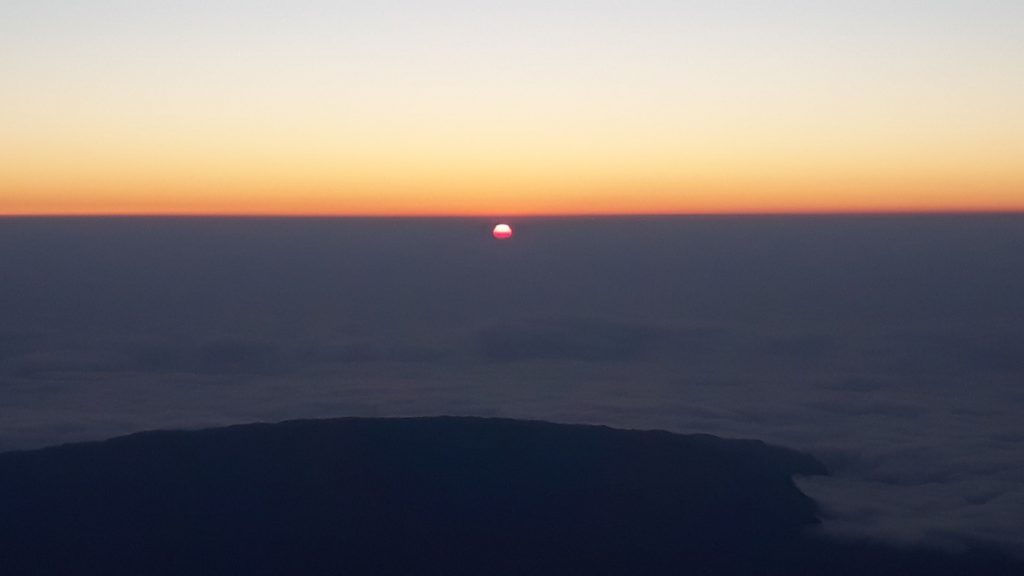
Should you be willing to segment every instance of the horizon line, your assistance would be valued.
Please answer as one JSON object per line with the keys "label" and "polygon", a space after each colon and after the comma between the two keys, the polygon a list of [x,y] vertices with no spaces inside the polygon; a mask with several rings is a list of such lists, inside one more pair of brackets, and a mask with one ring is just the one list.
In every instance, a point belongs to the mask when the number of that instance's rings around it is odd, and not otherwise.
{"label": "horizon line", "polygon": [[76,212],[0,213],[1,219],[127,219],[131,218],[150,219],[166,218],[171,219],[196,218],[225,219],[483,219],[578,218],[725,217],[835,217],[840,216],[863,217],[910,216],[1024,216],[1024,208],[1016,209],[943,209],[868,210],[719,211],[671,212],[574,212],[448,213],[434,212],[412,213],[365,213],[239,212]]}

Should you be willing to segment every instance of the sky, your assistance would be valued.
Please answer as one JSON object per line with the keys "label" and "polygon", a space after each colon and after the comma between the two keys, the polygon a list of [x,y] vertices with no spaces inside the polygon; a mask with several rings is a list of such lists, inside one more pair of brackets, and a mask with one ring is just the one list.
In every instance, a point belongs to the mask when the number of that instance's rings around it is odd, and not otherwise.
{"label": "sky", "polygon": [[353,2],[316,0],[254,1],[5,0],[0,12],[0,214],[244,214],[504,216],[522,214],[1024,210],[1024,4],[1014,0],[856,1],[576,1],[463,2],[448,0]]}

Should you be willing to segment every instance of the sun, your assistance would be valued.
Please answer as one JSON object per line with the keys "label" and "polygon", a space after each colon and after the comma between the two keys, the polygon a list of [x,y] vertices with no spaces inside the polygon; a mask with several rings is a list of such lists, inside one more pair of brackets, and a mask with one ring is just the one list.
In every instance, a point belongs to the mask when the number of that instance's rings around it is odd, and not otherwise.
{"label": "sun", "polygon": [[510,239],[513,235],[512,229],[510,225],[502,223],[495,226],[492,232],[493,237],[500,240]]}

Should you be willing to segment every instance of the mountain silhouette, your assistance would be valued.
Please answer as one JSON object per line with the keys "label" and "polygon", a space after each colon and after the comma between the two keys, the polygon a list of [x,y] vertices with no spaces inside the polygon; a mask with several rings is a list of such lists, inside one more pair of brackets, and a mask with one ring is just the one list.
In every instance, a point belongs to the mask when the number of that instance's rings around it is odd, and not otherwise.
{"label": "mountain silhouette", "polygon": [[816,505],[793,484],[793,475],[826,474],[825,467],[811,456],[756,441],[515,420],[441,417],[402,419],[333,419],[245,425],[206,430],[145,432],[106,441],[0,454],[0,572],[7,574],[145,575],[510,574],[1021,574],[1021,564],[993,552],[944,553],[828,540],[814,535]]}

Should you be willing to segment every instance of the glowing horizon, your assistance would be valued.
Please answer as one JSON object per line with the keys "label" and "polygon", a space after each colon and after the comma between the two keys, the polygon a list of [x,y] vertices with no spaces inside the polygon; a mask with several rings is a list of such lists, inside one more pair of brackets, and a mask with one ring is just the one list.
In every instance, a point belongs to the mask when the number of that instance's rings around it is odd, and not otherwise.
{"label": "glowing horizon", "polygon": [[913,2],[732,2],[642,0],[627,7],[599,0],[582,8],[568,0],[488,6],[454,0],[398,1],[377,5],[304,0],[278,6],[229,0],[166,2],[11,0],[0,11],[0,215],[264,215],[357,216],[985,212],[1024,212],[1024,40],[1014,24],[1024,21],[1024,3],[947,0],[922,11]]}

